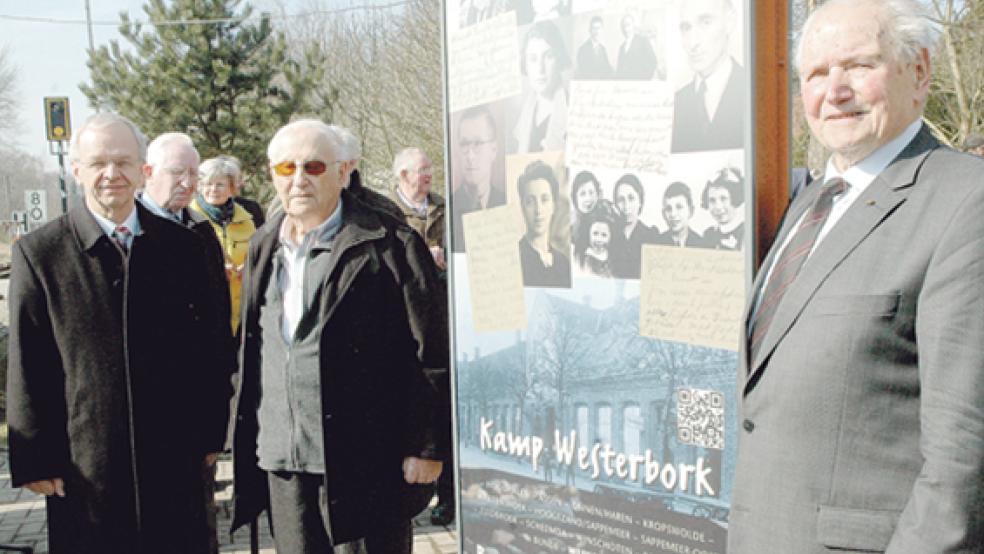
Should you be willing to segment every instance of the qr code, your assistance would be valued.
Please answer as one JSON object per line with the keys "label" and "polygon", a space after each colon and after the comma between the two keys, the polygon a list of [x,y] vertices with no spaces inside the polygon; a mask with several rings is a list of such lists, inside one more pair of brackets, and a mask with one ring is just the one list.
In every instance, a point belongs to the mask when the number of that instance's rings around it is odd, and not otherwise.
{"label": "qr code", "polygon": [[681,388],[676,390],[677,410],[677,438],[682,443],[707,448],[724,449],[724,395],[719,391],[688,388]]}

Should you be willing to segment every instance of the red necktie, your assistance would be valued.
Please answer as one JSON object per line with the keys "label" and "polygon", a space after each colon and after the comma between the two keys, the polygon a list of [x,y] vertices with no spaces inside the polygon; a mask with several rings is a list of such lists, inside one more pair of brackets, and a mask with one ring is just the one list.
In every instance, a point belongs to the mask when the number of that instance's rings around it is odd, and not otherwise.
{"label": "red necktie", "polygon": [[127,255],[129,251],[128,241],[132,234],[126,225],[119,225],[113,232],[112,237],[123,254]]}

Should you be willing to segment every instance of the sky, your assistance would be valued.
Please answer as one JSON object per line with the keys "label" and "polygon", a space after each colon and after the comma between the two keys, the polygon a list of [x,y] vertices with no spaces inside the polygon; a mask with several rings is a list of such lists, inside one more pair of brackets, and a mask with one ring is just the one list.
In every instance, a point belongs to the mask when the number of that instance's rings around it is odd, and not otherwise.
{"label": "sky", "polygon": [[[85,98],[79,90],[78,84],[88,80],[87,58],[88,36],[85,20],[85,0],[36,0],[26,1],[0,0],[0,46],[7,46],[18,76],[16,86],[19,103],[19,139],[14,144],[26,152],[42,157],[47,169],[57,168],[57,158],[49,154],[44,125],[43,96],[65,96],[69,97],[72,126],[76,129],[92,113]],[[128,11],[132,19],[144,20],[143,0],[90,0],[93,23],[93,40],[96,48],[120,37],[117,28],[120,11]],[[283,4],[290,13],[309,8],[315,0],[284,0]],[[280,3],[276,0],[252,0],[255,11],[270,10],[278,13]],[[6,16],[52,19],[72,22],[36,22],[10,19]],[[340,1],[324,0],[325,5],[350,4],[347,0]]]}

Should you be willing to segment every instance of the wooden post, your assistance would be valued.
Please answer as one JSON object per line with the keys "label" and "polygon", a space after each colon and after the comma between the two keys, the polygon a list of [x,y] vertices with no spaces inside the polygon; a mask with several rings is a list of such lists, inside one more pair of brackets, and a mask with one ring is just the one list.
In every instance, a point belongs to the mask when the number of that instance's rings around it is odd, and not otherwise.
{"label": "wooden post", "polygon": [[754,0],[754,30],[755,80],[754,149],[756,184],[756,267],[763,259],[775,237],[780,219],[787,205],[790,175],[789,162],[790,158],[789,59],[787,38],[789,34],[789,0]]}

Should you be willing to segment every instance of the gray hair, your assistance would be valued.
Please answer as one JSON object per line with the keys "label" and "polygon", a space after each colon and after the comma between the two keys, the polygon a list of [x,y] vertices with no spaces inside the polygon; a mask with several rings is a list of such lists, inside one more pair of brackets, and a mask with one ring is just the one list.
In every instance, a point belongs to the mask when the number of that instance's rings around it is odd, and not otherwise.
{"label": "gray hair", "polygon": [[393,174],[398,179],[403,171],[409,171],[414,168],[412,166],[416,157],[426,157],[425,152],[419,148],[415,147],[408,147],[398,152],[394,158],[393,167]]}
{"label": "gray hair", "polygon": [[322,136],[330,143],[333,155],[336,157],[336,161],[342,161],[338,159],[344,155],[344,148],[342,140],[337,131],[331,126],[318,119],[308,118],[293,121],[285,125],[276,131],[269,144],[267,150],[267,154],[268,160],[272,163],[280,160],[280,143],[286,134],[299,130],[305,129],[313,131]]}
{"label": "gray hair", "polygon": [[346,162],[359,160],[362,156],[362,148],[359,140],[352,131],[344,127],[333,124],[328,126],[339,136],[342,144],[342,148],[339,154],[339,159]]}
{"label": "gray hair", "polygon": [[158,136],[148,145],[146,155],[146,163],[152,167],[157,168],[163,163],[167,149],[174,146],[184,146],[194,151],[196,156],[198,156],[198,152],[192,139],[187,134],[178,132],[168,132]]}
{"label": "gray hair", "polygon": [[[896,61],[906,62],[915,59],[923,49],[927,50],[931,59],[941,31],[939,25],[932,20],[925,7],[917,0],[886,0],[876,1],[868,0],[868,3],[877,7],[885,24],[884,39],[892,49]],[[830,6],[836,6],[841,4],[856,5],[865,3],[857,0],[830,0],[810,14],[796,39],[794,63],[798,73],[801,69],[804,38],[809,35],[818,16]]]}
{"label": "gray hair", "polygon": [[91,129],[101,129],[117,123],[122,123],[131,131],[137,143],[141,162],[147,160],[147,148],[148,150],[147,138],[133,122],[125,117],[115,113],[109,112],[102,112],[88,117],[72,138],[69,147],[69,159],[74,162],[78,160],[78,153],[79,143],[81,138],[85,132]]}
{"label": "gray hair", "polygon": [[241,174],[241,168],[237,159],[230,156],[220,156],[208,159],[201,163],[199,167],[199,172],[201,183],[209,183],[213,178],[230,177],[233,179],[234,184],[238,184]]}

